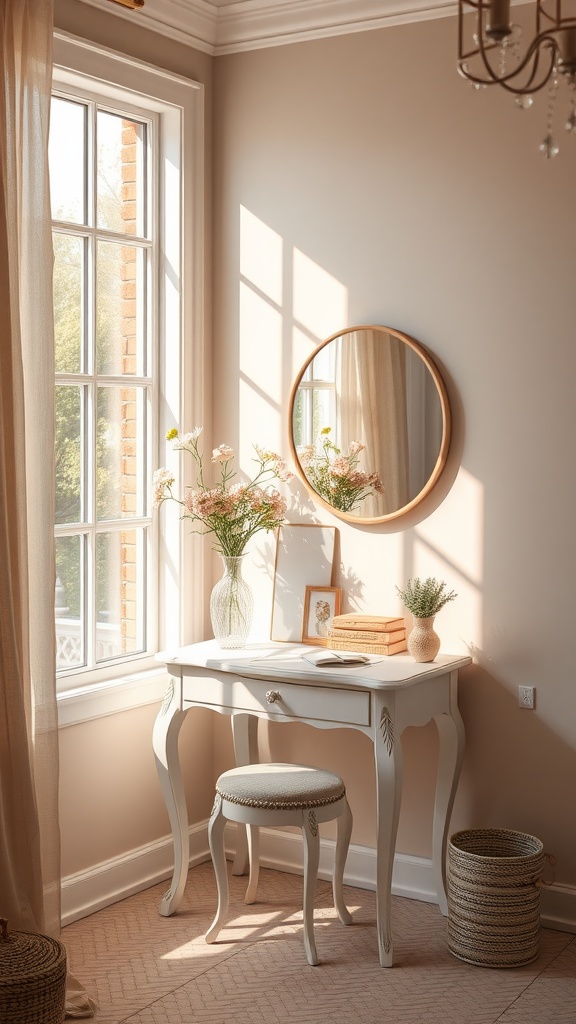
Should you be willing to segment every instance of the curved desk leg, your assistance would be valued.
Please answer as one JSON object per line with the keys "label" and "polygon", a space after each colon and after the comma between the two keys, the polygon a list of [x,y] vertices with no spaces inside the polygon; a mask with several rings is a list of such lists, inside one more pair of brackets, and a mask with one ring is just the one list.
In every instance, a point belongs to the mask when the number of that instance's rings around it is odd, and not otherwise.
{"label": "curved desk leg", "polygon": [[456,701],[456,679],[451,680],[452,692],[452,713],[435,716],[440,742],[438,772],[433,823],[433,871],[439,907],[443,915],[447,916],[446,875],[446,856],[450,821],[464,753],[465,737],[464,725]]}
{"label": "curved desk leg", "polygon": [[399,736],[394,737],[394,698],[391,694],[387,699],[388,707],[381,701],[377,702],[379,721],[374,739],[376,771],[377,827],[377,856],[376,879],[377,927],[380,966],[391,967],[393,963],[393,948],[391,926],[391,889],[393,865],[400,809],[403,767],[402,750]]}
{"label": "curved desk leg", "polygon": [[153,747],[158,775],[169,816],[173,836],[174,850],[174,870],[171,886],[164,896],[160,908],[161,915],[169,916],[178,909],[186,884],[189,862],[189,843],[187,809],[178,754],[178,737],[181,726],[187,712],[180,710],[178,697],[172,680],[156,719],[153,730]]}
{"label": "curved desk leg", "polygon": [[[259,759],[258,754],[257,734],[258,720],[255,716],[247,714],[233,714],[232,719],[232,730],[236,763],[237,767],[257,763]],[[246,833],[246,827],[238,823],[236,827],[237,844],[232,869],[233,875],[244,875],[248,873],[248,847]]]}

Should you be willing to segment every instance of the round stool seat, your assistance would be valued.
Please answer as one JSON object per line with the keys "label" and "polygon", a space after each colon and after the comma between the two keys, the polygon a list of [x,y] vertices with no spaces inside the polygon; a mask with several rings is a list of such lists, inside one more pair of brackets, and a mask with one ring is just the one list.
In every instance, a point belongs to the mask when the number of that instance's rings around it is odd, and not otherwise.
{"label": "round stool seat", "polygon": [[223,799],[236,804],[270,810],[292,810],[322,807],[340,801],[345,794],[345,787],[341,777],[329,771],[304,765],[273,763],[269,764],[254,764],[232,769],[222,774],[217,780],[216,791]]}
{"label": "round stool seat", "polygon": [[338,774],[313,766],[275,762],[251,764],[226,771],[217,778],[215,800],[208,826],[208,839],[215,872],[218,892],[218,906],[215,918],[204,937],[209,944],[215,941],[224,923],[228,906],[228,886],[224,832],[227,820],[247,827],[250,874],[244,902],[255,903],[259,871],[259,827],[298,826],[302,831],[304,863],[304,891],[303,908],[304,942],[307,961],[312,966],[319,963],[313,928],[314,896],[319,864],[319,823],[337,820],[337,834],[333,880],[334,903],[342,924],[352,924],[352,918],[344,902],[343,891],[344,868],[352,829],[352,815],[346,798],[344,782]]}

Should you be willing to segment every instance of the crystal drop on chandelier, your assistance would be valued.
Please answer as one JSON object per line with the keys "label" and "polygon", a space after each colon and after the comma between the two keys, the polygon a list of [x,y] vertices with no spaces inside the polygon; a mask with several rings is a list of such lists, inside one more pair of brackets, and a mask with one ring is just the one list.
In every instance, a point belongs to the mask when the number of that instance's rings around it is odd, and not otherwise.
{"label": "crystal drop on chandelier", "polygon": [[533,96],[526,94],[518,95],[515,99],[515,105],[520,109],[529,109],[533,104]]}
{"label": "crystal drop on chandelier", "polygon": [[553,136],[548,132],[544,139],[540,145],[539,149],[547,159],[551,159],[558,155],[559,151],[559,147],[555,142]]}
{"label": "crystal drop on chandelier", "polygon": [[573,109],[570,113],[566,122],[565,127],[568,132],[576,134],[576,110]]}

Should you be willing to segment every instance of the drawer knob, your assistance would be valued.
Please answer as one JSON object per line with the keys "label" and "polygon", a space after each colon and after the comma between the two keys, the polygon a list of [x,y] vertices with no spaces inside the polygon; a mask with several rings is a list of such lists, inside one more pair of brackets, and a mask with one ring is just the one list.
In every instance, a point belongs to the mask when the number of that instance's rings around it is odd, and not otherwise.
{"label": "drawer knob", "polygon": [[266,700],[269,704],[273,704],[282,700],[282,696],[280,692],[275,690],[270,690],[266,692]]}

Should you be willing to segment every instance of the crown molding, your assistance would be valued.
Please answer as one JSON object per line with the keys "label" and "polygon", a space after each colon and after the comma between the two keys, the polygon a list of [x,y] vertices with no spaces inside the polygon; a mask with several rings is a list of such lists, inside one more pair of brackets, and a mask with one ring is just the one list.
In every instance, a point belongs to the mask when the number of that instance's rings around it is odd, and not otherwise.
{"label": "crown molding", "polygon": [[372,30],[394,25],[449,16],[456,13],[456,0],[240,0],[219,5],[209,0],[148,0],[145,7],[137,11],[130,11],[106,0],[80,0],[84,3],[214,56]]}
{"label": "crown molding", "polygon": [[216,55],[373,30],[398,24],[447,16],[457,13],[454,0],[285,0],[279,3],[272,0],[239,0],[219,9],[216,46]]}
{"label": "crown molding", "polygon": [[79,0],[84,4],[98,9],[123,20],[211,55],[215,55],[218,23],[218,8],[207,0],[147,0],[146,6],[136,11],[131,11],[107,0]]}

